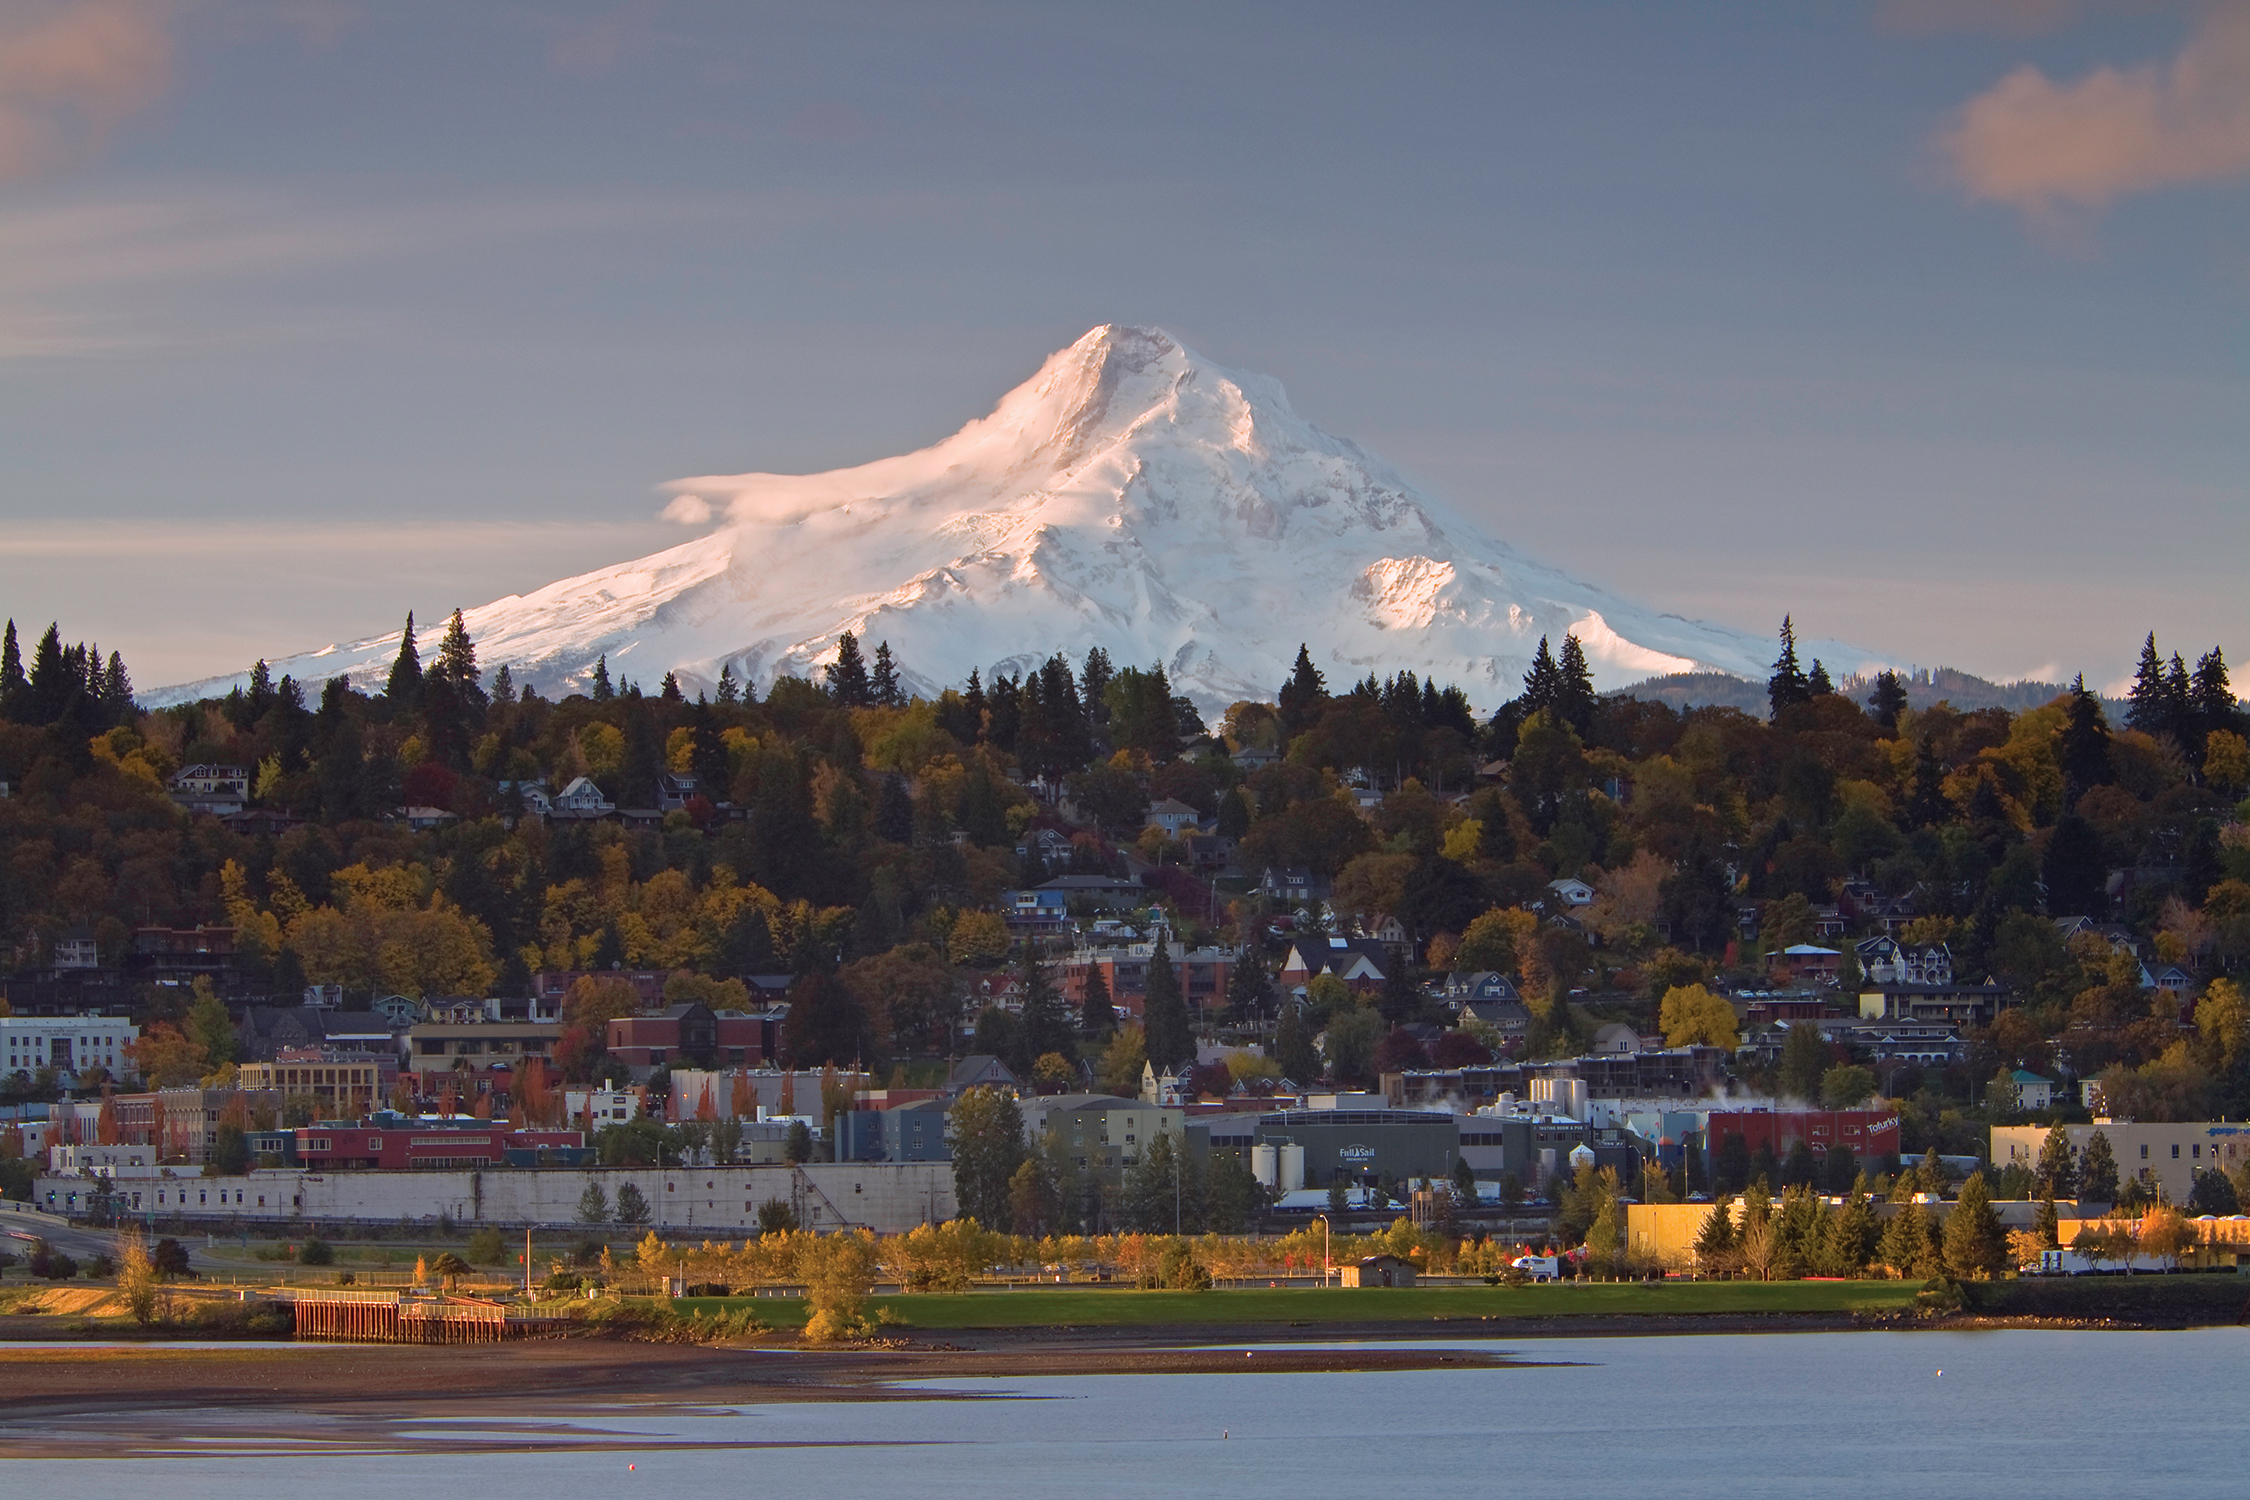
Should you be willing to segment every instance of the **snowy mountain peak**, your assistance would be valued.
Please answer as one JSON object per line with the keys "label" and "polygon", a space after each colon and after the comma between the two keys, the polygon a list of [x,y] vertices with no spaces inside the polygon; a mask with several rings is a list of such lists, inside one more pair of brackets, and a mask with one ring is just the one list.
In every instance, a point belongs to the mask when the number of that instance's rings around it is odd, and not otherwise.
{"label": "snowy mountain peak", "polygon": [[[1242,697],[1270,697],[1305,641],[1334,683],[1405,668],[1461,684],[1486,709],[1514,693],[1539,639],[1577,632],[1604,687],[1663,671],[1714,669],[1761,676],[1772,646],[1764,637],[1650,613],[1520,557],[1369,454],[1299,418],[1276,381],[1214,366],[1160,330],[1104,324],[1055,354],[984,416],[928,449],[828,473],[701,476],[669,484],[669,517],[716,528],[698,540],[465,612],[482,661],[557,694],[583,687],[595,660],[646,684],[673,670],[691,693],[715,682],[723,665],[762,689],[780,674],[815,675],[845,630],[890,643],[909,687],[929,694],[979,669],[990,675],[1101,644],[1118,663],[1159,662],[1208,714]],[[381,672],[398,645],[396,633],[272,663],[304,681]],[[227,689],[228,678],[148,694],[161,702]],[[1865,664],[1825,641],[1819,645],[1839,672]]]}

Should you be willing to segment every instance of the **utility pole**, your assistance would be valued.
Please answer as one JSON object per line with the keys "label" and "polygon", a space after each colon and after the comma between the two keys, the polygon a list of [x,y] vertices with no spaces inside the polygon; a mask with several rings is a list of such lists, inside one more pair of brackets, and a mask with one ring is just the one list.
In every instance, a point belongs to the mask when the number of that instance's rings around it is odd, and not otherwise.
{"label": "utility pole", "polygon": [[525,1232],[525,1246],[523,1258],[524,1272],[524,1290],[527,1301],[532,1297],[532,1230],[528,1223]]}

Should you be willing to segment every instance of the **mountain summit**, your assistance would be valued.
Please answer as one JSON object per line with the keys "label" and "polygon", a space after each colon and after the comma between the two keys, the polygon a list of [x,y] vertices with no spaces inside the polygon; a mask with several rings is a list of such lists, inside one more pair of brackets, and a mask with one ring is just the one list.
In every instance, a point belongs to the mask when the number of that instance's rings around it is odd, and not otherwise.
{"label": "mountain summit", "polygon": [[[582,689],[597,658],[648,687],[672,670],[690,694],[715,683],[724,664],[761,690],[780,674],[816,675],[845,631],[890,644],[906,687],[926,695],[982,672],[1022,671],[1055,651],[1103,646],[1118,664],[1158,663],[1208,714],[1244,697],[1270,698],[1305,641],[1333,685],[1405,668],[1459,684],[1485,709],[1515,694],[1540,639],[1576,632],[1603,688],[1666,672],[1717,670],[1762,678],[1774,648],[1767,637],[1654,613],[1517,555],[1371,454],[1300,419],[1275,381],[1214,366],[1160,330],[1100,326],[1052,357],[987,416],[919,452],[816,475],[713,475],[670,484],[669,517],[716,528],[698,540],[465,611],[485,668],[504,664],[551,696]],[[355,671],[372,688],[398,647],[395,633],[270,663],[308,683]],[[225,691],[231,677],[145,695],[161,702]],[[1839,674],[1863,664],[1828,653]]]}

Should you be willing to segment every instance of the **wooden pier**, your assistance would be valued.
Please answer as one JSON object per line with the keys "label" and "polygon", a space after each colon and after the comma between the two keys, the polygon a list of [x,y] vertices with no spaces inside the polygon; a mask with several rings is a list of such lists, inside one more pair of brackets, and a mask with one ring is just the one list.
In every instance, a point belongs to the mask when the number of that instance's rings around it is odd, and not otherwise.
{"label": "wooden pier", "polygon": [[496,1342],[529,1337],[556,1336],[567,1330],[569,1320],[540,1316],[511,1316],[506,1304],[474,1298],[371,1291],[293,1289],[281,1295],[292,1306],[295,1337],[300,1340],[341,1342],[446,1344]]}

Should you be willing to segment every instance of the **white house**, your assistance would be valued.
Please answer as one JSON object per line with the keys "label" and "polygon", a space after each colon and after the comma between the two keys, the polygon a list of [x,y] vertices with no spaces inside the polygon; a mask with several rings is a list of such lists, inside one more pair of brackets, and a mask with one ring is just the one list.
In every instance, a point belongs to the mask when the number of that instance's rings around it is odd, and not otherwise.
{"label": "white house", "polygon": [[1547,888],[1554,893],[1564,907],[1579,908],[1591,905],[1596,892],[1587,882],[1571,877],[1564,877],[1549,882]]}
{"label": "white house", "polygon": [[580,816],[601,816],[615,810],[613,805],[589,777],[581,776],[575,778],[552,798],[553,811]]}

